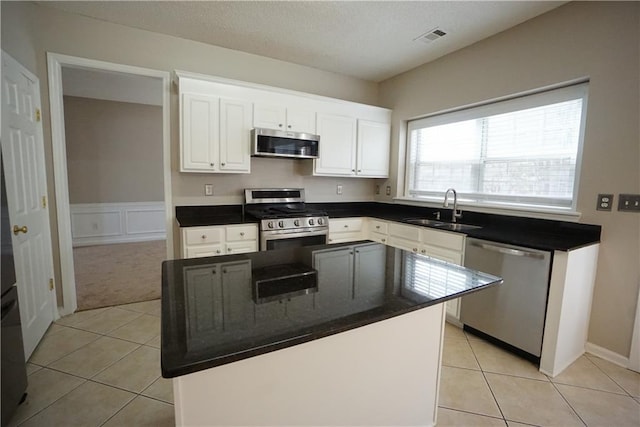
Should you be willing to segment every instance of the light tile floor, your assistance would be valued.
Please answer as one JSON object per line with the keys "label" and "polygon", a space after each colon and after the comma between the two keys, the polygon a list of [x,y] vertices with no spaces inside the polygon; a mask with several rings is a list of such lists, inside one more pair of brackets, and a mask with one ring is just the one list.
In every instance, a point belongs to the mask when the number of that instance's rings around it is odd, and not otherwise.
{"label": "light tile floor", "polygon": [[27,363],[28,382],[28,398],[18,409],[11,422],[10,426],[146,426],[174,426],[173,393],[171,380],[161,378],[160,367],[160,300],[151,301],[80,312],[60,319],[51,326]]}
{"label": "light tile floor", "polygon": [[[172,383],[160,377],[160,301],[156,300],[82,312],[62,318],[51,326],[27,365],[29,378],[28,399],[19,408],[10,426],[168,426],[174,424]],[[445,338],[438,418],[438,426],[505,426],[512,427],[528,425],[561,426],[640,426],[640,375],[591,355],[583,356],[555,379],[540,373],[534,365],[447,324]]]}
{"label": "light tile floor", "polygon": [[583,355],[562,373],[554,378],[541,374],[536,366],[525,360],[509,353],[452,325],[446,324],[438,417],[438,426],[521,426],[525,425],[548,426],[640,426],[640,374],[620,367],[590,354]]}

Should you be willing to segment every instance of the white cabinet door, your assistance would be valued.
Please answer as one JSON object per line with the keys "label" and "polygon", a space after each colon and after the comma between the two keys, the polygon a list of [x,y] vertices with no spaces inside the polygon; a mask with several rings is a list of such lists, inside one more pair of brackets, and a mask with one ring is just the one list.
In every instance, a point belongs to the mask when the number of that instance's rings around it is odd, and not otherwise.
{"label": "white cabinet door", "polygon": [[254,103],[253,108],[253,127],[315,134],[316,132],[316,118],[315,111],[293,108],[287,108],[283,106],[261,103]]}
{"label": "white cabinet door", "polygon": [[250,173],[250,134],[252,123],[252,112],[251,103],[246,101],[226,99],[222,98],[220,101],[220,171],[227,172],[246,173]]}
{"label": "white cabinet door", "polygon": [[220,139],[219,128],[219,98],[212,96],[189,93],[183,93],[181,101],[181,146],[182,150],[181,157],[181,171],[205,171],[210,172],[218,169],[218,156]]}
{"label": "white cabinet door", "polygon": [[280,130],[284,130],[286,121],[286,108],[283,106],[260,103],[254,103],[253,108],[253,127],[258,128],[264,128]]}
{"label": "white cabinet door", "polygon": [[304,133],[316,134],[316,111],[295,109],[287,109],[287,130]]}
{"label": "white cabinet door", "polygon": [[324,114],[317,114],[317,131],[320,136],[320,149],[319,158],[314,161],[316,175],[332,175],[355,176],[356,172],[356,119],[352,117]]}
{"label": "white cabinet door", "polygon": [[389,169],[390,139],[390,124],[375,122],[364,120],[358,120],[357,137],[357,175],[365,177],[388,177]]}

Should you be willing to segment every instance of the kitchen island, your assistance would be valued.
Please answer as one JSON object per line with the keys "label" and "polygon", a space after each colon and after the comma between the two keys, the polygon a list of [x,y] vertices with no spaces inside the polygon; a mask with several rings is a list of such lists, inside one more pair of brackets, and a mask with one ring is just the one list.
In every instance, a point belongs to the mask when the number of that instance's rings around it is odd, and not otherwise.
{"label": "kitchen island", "polygon": [[163,264],[162,315],[162,372],[164,377],[173,378],[176,422],[180,425],[435,425],[444,322],[444,301],[502,283],[499,278],[381,244],[364,241],[338,245],[326,245],[219,257],[168,261]]}

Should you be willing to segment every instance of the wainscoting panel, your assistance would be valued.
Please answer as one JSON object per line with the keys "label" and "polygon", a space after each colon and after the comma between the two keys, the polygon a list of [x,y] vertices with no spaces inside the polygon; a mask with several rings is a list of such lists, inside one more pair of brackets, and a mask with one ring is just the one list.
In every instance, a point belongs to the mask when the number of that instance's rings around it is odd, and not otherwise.
{"label": "wainscoting panel", "polygon": [[72,237],[74,247],[82,246],[145,241],[166,239],[164,202],[131,202],[129,203],[112,203],[74,204],[70,205]]}

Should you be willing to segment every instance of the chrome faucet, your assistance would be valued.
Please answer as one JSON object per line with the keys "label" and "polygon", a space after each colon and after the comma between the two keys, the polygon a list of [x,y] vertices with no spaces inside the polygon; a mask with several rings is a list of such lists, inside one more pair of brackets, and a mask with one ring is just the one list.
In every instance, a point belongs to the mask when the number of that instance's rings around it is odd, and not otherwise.
{"label": "chrome faucet", "polygon": [[461,210],[458,210],[457,205],[457,194],[455,189],[453,188],[448,188],[445,193],[443,207],[447,208],[449,203],[448,200],[448,196],[450,192],[453,192],[453,199],[454,197],[453,205],[452,218],[452,222],[455,223],[457,218],[461,218],[462,214]]}

